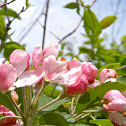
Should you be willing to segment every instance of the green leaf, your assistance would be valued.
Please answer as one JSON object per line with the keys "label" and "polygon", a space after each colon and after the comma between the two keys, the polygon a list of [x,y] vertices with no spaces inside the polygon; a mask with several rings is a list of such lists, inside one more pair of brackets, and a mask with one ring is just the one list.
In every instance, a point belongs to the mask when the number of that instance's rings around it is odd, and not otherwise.
{"label": "green leaf", "polygon": [[16,111],[13,104],[9,98],[6,94],[3,94],[0,90],[0,104],[4,105],[6,107],[12,111],[16,114]]}
{"label": "green leaf", "polygon": [[88,37],[91,39],[92,43],[96,43],[98,40],[100,32],[101,34],[101,29],[100,24],[97,19],[94,13],[88,8],[86,10],[85,8],[84,15],[84,27]]}
{"label": "green leaf", "polygon": [[91,120],[90,123],[91,123],[102,126],[113,126],[113,124],[109,121],[111,120],[105,119],[98,119],[94,120]]}
{"label": "green leaf", "polygon": [[[45,95],[50,97],[51,94],[54,88],[52,85],[48,85],[44,90],[44,93]],[[54,98],[56,98],[61,92],[61,90],[58,90],[56,88],[51,97]]]}
{"label": "green leaf", "polygon": [[103,29],[104,29],[111,25],[113,23],[114,23],[117,18],[116,16],[112,15],[110,16],[108,16],[101,20],[100,25],[102,30]]}
{"label": "green leaf", "polygon": [[[62,99],[63,100],[60,100],[52,104],[44,109],[43,111],[50,111],[54,110],[64,103],[70,100],[66,100]],[[41,107],[45,105],[53,100],[53,98],[41,95],[39,98],[39,107]]]}
{"label": "green leaf", "polygon": [[12,52],[16,49],[20,49],[25,50],[25,47],[15,42],[9,42],[5,44],[4,51],[4,55],[7,60],[9,60],[9,57]]}
{"label": "green leaf", "polygon": [[77,9],[77,13],[79,14],[80,8],[79,9],[79,4],[74,2],[72,2],[68,4],[63,7],[71,9]]}
{"label": "green leaf", "polygon": [[117,76],[116,81],[118,82],[122,82],[126,83],[126,75],[121,75],[123,76]]}
{"label": "green leaf", "polygon": [[79,48],[79,52],[80,50],[79,54],[84,53],[91,53],[92,51],[92,50],[87,48],[83,46],[82,46],[80,47]]}
{"label": "green leaf", "polygon": [[4,39],[5,31],[5,22],[3,16],[0,15],[0,39],[3,40]]}
{"label": "green leaf", "polygon": [[79,7],[78,3],[73,2],[71,3],[70,3],[64,6],[65,8],[74,9],[78,8]]}
{"label": "green leaf", "polygon": [[103,97],[105,94],[106,93],[110,90],[114,89],[116,90],[120,90],[122,92],[126,90],[126,84],[123,84],[119,82],[106,82],[108,83],[104,83],[99,86],[96,87],[91,90],[89,90],[83,94],[81,96],[77,104],[76,111],[78,113],[79,113],[85,109],[91,106],[93,103],[94,101],[94,104],[98,102],[102,102],[100,101],[104,98]]}
{"label": "green leaf", "polygon": [[68,122],[66,120],[60,113],[56,112],[49,112],[45,114],[40,118],[40,124],[45,124],[59,126],[69,126]]}
{"label": "green leaf", "polygon": [[[18,15],[16,11],[15,13],[15,11],[11,9],[7,9],[8,13],[8,16],[11,17],[16,17],[17,19],[21,19],[19,15]],[[4,8],[0,10],[0,15],[7,16],[6,13],[6,12]]]}

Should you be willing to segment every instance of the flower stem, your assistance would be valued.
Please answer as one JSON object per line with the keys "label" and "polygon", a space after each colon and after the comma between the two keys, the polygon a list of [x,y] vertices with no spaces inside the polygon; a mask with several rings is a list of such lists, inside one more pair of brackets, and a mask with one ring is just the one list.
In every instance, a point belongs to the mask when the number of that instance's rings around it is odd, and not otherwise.
{"label": "flower stem", "polygon": [[37,112],[41,111],[42,110],[50,105],[63,98],[64,98],[64,92],[62,92],[57,98],[45,105],[37,110]]}
{"label": "flower stem", "polygon": [[7,94],[15,107],[22,117],[24,121],[25,120],[25,116],[24,115],[19,108],[11,96],[11,92],[7,92]]}

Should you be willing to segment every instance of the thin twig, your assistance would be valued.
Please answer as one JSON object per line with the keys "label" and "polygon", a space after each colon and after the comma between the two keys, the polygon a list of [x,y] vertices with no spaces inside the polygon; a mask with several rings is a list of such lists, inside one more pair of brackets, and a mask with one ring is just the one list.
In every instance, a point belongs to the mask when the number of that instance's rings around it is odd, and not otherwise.
{"label": "thin twig", "polygon": [[97,0],[93,0],[93,1],[90,5],[90,7],[92,7],[96,1]]}
{"label": "thin twig", "polygon": [[51,98],[53,94],[57,86],[57,85],[56,83],[50,95]]}
{"label": "thin twig", "polygon": [[38,18],[37,21],[40,25],[43,29],[44,27],[39,20]]}
{"label": "thin twig", "polygon": [[7,5],[8,4],[9,4],[15,1],[16,0],[13,0],[7,3],[3,3],[5,4],[0,5],[0,8]]}
{"label": "thin twig", "polygon": [[[43,14],[44,10],[45,4],[44,4],[41,12],[36,19],[35,19],[31,25],[23,34],[19,40],[20,43],[28,34],[33,28],[34,27],[36,23],[39,19],[44,13]],[[24,29],[28,28],[27,27],[23,29],[24,32]]]}
{"label": "thin twig", "polygon": [[81,19],[73,31],[64,36],[62,39],[60,39],[58,43],[60,44],[62,41],[71,35],[75,32],[76,32],[76,31],[79,27],[81,23],[83,20],[83,18],[81,18]]}
{"label": "thin twig", "polygon": [[15,102],[11,96],[11,93],[9,91],[9,95],[8,95],[13,104],[22,117],[23,119],[24,121],[25,119],[24,114],[23,114]]}
{"label": "thin twig", "polygon": [[49,6],[50,0],[47,0],[46,5],[46,9],[45,18],[44,25],[43,34],[42,38],[43,36],[42,43],[42,51],[44,48],[45,41],[46,31],[46,27],[48,14]]}
{"label": "thin twig", "polygon": [[71,114],[74,115],[74,104],[75,96],[72,97],[71,108]]}
{"label": "thin twig", "polygon": [[50,34],[52,34],[56,39],[60,40],[61,39],[57,36],[51,31],[50,30]]}
{"label": "thin twig", "polygon": [[61,99],[63,99],[64,92],[62,92],[57,98],[50,102],[45,105],[37,110],[38,113],[40,111],[52,104]]}
{"label": "thin twig", "polygon": [[7,33],[9,29],[9,27],[14,20],[23,12],[27,9],[24,9],[24,6],[22,9],[12,20],[9,20],[8,13],[6,9],[6,5],[5,8],[7,16],[8,22],[7,26],[5,30],[5,39],[7,34]]}
{"label": "thin twig", "polygon": [[123,66],[115,69],[115,70],[119,70],[125,68],[126,68],[126,65]]}

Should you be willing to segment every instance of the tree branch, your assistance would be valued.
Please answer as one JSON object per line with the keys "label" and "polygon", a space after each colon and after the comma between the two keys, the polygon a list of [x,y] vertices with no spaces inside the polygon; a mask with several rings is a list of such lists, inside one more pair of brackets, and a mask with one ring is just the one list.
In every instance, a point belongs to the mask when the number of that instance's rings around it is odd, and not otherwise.
{"label": "tree branch", "polygon": [[42,51],[43,50],[45,41],[46,31],[46,27],[48,14],[49,6],[50,0],[47,0],[46,5],[46,11],[45,16],[44,26],[43,29],[44,27],[43,32],[42,47]]}
{"label": "tree branch", "polygon": [[16,0],[13,0],[7,3],[3,3],[5,4],[0,5],[0,8],[7,5],[8,4],[9,4],[15,1]]}
{"label": "tree branch", "polygon": [[73,31],[64,36],[63,38],[59,40],[58,44],[59,44],[65,39],[71,35],[75,32],[76,32],[76,31],[79,27],[82,21],[83,21],[83,16]]}

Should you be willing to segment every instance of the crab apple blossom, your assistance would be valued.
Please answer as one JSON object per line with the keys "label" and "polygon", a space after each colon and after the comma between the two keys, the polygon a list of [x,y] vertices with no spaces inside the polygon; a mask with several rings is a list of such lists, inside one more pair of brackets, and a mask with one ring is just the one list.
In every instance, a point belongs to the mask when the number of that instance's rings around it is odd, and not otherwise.
{"label": "crab apple blossom", "polygon": [[[100,83],[104,83],[107,79],[114,78],[116,78],[118,74],[114,69],[104,69],[100,72],[99,79]],[[112,81],[111,79],[110,81]]]}
{"label": "crab apple blossom", "polygon": [[82,73],[86,75],[89,83],[90,84],[94,83],[95,80],[98,74],[98,70],[96,66],[95,66],[90,62],[88,63],[82,63]]}
{"label": "crab apple blossom", "polygon": [[105,94],[103,98],[104,102],[103,106],[105,110],[109,111],[110,112],[115,112],[113,111],[118,112],[122,112],[126,110],[126,99],[122,94],[120,91],[116,90],[111,90],[109,91]]}
{"label": "crab apple blossom", "polygon": [[88,84],[87,76],[86,75],[82,75],[81,77],[77,79],[77,80],[74,84],[65,86],[65,90],[66,94],[71,95],[80,94],[84,93],[87,89],[89,82]]}
{"label": "crab apple blossom", "polygon": [[124,117],[124,115],[118,112],[109,112],[109,117],[110,121],[115,125],[113,126],[126,126],[126,117]]}
{"label": "crab apple blossom", "polygon": [[57,43],[55,44],[50,46],[43,49],[43,50],[42,52],[42,47],[40,46],[36,46],[33,51],[32,56],[32,62],[35,69],[38,68],[39,68],[40,64],[42,64],[43,60],[49,56],[52,55],[56,58],[58,55],[58,44]]}

